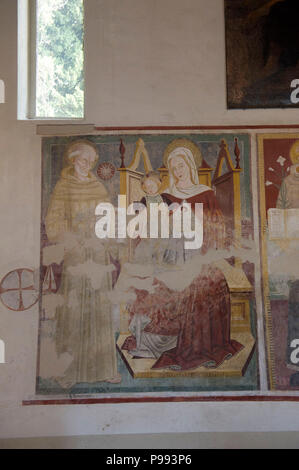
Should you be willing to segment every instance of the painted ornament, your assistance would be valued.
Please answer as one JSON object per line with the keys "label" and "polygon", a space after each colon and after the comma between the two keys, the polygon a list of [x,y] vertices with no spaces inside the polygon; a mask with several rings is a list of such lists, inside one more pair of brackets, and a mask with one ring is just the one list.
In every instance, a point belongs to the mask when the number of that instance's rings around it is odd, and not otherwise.
{"label": "painted ornament", "polygon": [[0,284],[0,298],[5,307],[13,311],[24,311],[29,309],[35,305],[38,300],[39,296],[38,292],[35,286],[34,271],[26,268],[21,268],[10,272],[3,278]]}
{"label": "painted ornament", "polygon": [[104,162],[100,164],[97,170],[97,173],[100,179],[107,181],[111,179],[114,175],[116,170],[114,165],[109,162]]}

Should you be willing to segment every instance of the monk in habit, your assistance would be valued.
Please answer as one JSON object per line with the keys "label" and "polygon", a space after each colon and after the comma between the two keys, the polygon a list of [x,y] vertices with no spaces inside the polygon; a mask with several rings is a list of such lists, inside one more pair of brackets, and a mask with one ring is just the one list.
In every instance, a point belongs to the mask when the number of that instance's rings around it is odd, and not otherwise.
{"label": "monk in habit", "polygon": [[[121,379],[117,372],[115,340],[112,325],[110,303],[107,295],[111,289],[111,271],[109,267],[111,259],[105,245],[98,240],[94,241],[95,209],[100,202],[109,202],[109,196],[104,186],[91,171],[98,159],[97,148],[90,141],[76,141],[67,148],[65,156],[68,165],[63,170],[52,194],[45,222],[48,239],[52,243],[64,243],[65,253],[61,284],[58,292],[64,299],[64,303],[56,308],[56,323],[55,340],[57,354],[69,353],[73,359],[64,376],[55,378],[63,388],[69,388],[78,383],[92,383],[104,381],[117,384]],[[95,271],[97,286],[89,274],[91,269]],[[98,280],[102,279],[100,286]]]}

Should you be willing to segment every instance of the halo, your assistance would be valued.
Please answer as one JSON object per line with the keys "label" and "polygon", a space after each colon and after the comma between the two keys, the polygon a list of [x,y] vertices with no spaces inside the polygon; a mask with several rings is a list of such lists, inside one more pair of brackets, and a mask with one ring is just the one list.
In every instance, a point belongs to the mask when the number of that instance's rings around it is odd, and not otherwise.
{"label": "halo", "polygon": [[203,158],[200,150],[198,146],[192,141],[185,138],[179,138],[174,140],[166,147],[166,148],[164,152],[163,159],[163,163],[166,168],[167,168],[167,164],[170,153],[176,149],[177,148],[182,147],[186,148],[191,151],[192,154],[196,165],[197,169],[201,167],[202,165]]}
{"label": "halo", "polygon": [[99,153],[97,148],[96,145],[88,140],[84,139],[79,139],[81,140],[76,140],[67,145],[63,155],[65,166],[69,166],[70,164],[69,155],[73,150],[73,148],[78,146],[79,145],[86,145],[90,147],[95,151],[96,155],[96,157],[92,166],[92,168],[94,168],[99,158]]}
{"label": "halo", "polygon": [[298,164],[299,162],[299,140],[298,140],[296,141],[295,141],[291,148],[290,153],[290,157],[293,164]]}
{"label": "halo", "polygon": [[97,173],[100,179],[106,181],[110,180],[114,176],[116,169],[114,165],[112,163],[108,162],[104,162],[100,164],[99,165],[97,169]]}

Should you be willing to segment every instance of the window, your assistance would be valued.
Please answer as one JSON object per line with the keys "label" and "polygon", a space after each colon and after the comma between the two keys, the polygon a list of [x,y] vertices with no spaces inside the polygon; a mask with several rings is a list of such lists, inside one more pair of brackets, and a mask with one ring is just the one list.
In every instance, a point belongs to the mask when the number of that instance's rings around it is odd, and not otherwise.
{"label": "window", "polygon": [[84,117],[84,58],[83,47],[84,23],[83,0],[19,0],[19,107],[18,112],[19,118],[52,119],[71,119]]}

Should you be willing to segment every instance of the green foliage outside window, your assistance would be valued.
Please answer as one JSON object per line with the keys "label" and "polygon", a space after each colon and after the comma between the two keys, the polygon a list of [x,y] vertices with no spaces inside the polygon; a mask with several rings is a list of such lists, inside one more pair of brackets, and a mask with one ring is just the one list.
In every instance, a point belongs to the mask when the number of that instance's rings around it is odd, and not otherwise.
{"label": "green foliage outside window", "polygon": [[37,64],[36,87],[36,117],[81,118],[84,114],[84,85],[83,62],[83,36],[84,32],[83,21],[83,0],[37,0]]}

